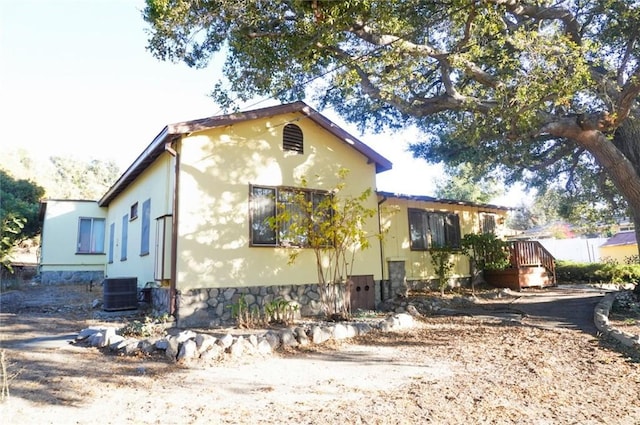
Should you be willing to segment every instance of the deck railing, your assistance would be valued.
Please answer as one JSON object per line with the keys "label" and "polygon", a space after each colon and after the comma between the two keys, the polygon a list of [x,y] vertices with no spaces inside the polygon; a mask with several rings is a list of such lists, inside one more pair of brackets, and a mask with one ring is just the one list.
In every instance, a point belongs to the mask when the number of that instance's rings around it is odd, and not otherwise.
{"label": "deck railing", "polygon": [[534,267],[538,266],[545,267],[551,278],[554,283],[556,282],[556,278],[555,259],[551,253],[538,241],[509,241],[510,259],[510,263],[512,267]]}

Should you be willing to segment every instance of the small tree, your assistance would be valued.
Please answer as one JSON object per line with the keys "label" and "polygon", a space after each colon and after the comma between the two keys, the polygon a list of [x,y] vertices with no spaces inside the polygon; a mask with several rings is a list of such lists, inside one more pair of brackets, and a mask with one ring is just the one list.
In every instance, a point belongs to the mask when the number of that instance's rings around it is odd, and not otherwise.
{"label": "small tree", "polygon": [[491,233],[483,234],[472,234],[466,234],[462,239],[461,244],[464,254],[470,257],[471,279],[472,293],[475,293],[475,284],[484,282],[484,270],[501,270],[505,268],[509,265],[509,252],[507,243],[503,240],[496,237],[496,235]]}
{"label": "small tree", "polygon": [[[352,272],[356,253],[370,246],[370,235],[365,229],[365,222],[375,216],[376,208],[366,208],[365,202],[372,194],[372,189],[367,189],[358,196],[341,196],[346,186],[345,180],[349,170],[342,169],[337,173],[338,183],[330,192],[311,192],[307,190],[294,191],[285,199],[286,203],[279,199],[277,215],[269,221],[269,225],[278,232],[281,244],[293,248],[289,254],[289,264],[294,264],[302,249],[311,249],[314,254],[318,278],[318,284],[324,315],[329,318],[347,318],[350,314],[350,302],[349,277]],[[307,181],[303,179],[302,186],[307,188]]]}
{"label": "small tree", "polygon": [[451,276],[451,272],[454,268],[453,257],[454,252],[452,248],[447,246],[442,247],[433,247],[429,250],[432,265],[434,266],[438,279],[438,286],[442,296],[444,296],[444,292]]}
{"label": "small tree", "polygon": [[0,168],[0,268],[7,268],[11,272],[11,251],[21,242],[37,235],[41,230],[41,225],[38,219],[39,203],[44,194],[44,189],[33,182],[23,179],[16,179]]}

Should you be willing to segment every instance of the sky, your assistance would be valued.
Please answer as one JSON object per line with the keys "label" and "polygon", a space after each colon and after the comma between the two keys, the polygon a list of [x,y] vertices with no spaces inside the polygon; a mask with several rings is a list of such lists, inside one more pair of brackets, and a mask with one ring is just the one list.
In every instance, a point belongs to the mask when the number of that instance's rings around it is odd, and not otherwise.
{"label": "sky", "polygon": [[[98,159],[115,161],[124,171],[167,124],[221,114],[219,107],[208,95],[221,76],[223,57],[216,57],[206,69],[191,69],[182,63],[161,62],[146,50],[148,36],[141,12],[144,6],[144,0],[0,0],[0,124],[2,128],[1,149],[20,147],[36,157],[68,156],[83,160]],[[424,160],[412,158],[406,147],[415,137],[415,130],[394,134],[361,133],[332,112],[319,111],[393,162],[393,169],[378,175],[378,190],[415,195],[433,195],[435,179],[442,175],[442,167],[429,165]],[[516,197],[509,195],[493,201],[501,205],[515,206]],[[259,104],[255,108],[269,106],[272,101]]]}

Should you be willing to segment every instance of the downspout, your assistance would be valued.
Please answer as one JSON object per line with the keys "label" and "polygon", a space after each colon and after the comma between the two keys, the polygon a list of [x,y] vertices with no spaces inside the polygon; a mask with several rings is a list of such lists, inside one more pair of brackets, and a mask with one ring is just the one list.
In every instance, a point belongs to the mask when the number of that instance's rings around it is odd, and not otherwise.
{"label": "downspout", "polygon": [[380,247],[380,262],[381,269],[380,292],[380,300],[384,302],[384,289],[383,291],[384,285],[383,286],[384,279],[384,247],[383,249],[384,244],[382,238],[381,213],[380,206],[389,199],[385,195],[383,197],[378,203],[378,226],[380,237],[379,245]]}
{"label": "downspout", "polygon": [[177,270],[177,241],[179,193],[179,172],[180,156],[178,152],[172,147],[173,141],[167,141],[165,144],[165,151],[174,157],[174,184],[172,196],[172,219],[171,252],[171,257],[170,261],[171,265],[169,295],[169,314],[173,316],[176,312],[176,292]]}

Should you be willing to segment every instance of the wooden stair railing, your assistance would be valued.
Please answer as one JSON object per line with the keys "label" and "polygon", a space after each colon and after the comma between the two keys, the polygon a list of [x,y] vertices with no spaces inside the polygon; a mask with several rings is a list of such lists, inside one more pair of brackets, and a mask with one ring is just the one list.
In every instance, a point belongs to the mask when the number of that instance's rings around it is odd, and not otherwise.
{"label": "wooden stair railing", "polygon": [[509,244],[511,266],[516,268],[525,267],[533,267],[540,266],[545,268],[549,274],[553,284],[556,284],[556,278],[555,259],[551,253],[538,241],[510,241]]}

